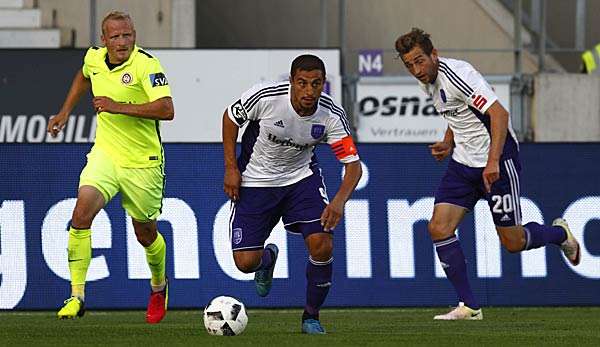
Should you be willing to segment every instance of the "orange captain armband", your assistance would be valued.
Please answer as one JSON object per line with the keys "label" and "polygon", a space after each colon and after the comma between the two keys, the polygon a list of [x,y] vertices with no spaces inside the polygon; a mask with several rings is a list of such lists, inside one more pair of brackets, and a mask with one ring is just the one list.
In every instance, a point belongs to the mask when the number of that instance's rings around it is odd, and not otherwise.
{"label": "orange captain armband", "polygon": [[340,140],[333,143],[331,147],[338,160],[340,160],[346,157],[357,154],[357,149],[355,145],[351,136],[346,136]]}

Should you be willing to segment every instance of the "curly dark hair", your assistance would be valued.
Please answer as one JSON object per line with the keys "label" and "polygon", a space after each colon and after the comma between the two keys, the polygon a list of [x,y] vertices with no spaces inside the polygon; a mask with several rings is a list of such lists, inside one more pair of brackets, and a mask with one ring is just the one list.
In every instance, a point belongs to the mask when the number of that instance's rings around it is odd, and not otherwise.
{"label": "curly dark hair", "polygon": [[403,35],[398,38],[395,43],[395,48],[399,55],[400,56],[404,55],[411,51],[414,47],[418,46],[422,49],[425,54],[430,55],[433,49],[433,45],[430,39],[430,35],[419,28],[413,28],[410,32]]}

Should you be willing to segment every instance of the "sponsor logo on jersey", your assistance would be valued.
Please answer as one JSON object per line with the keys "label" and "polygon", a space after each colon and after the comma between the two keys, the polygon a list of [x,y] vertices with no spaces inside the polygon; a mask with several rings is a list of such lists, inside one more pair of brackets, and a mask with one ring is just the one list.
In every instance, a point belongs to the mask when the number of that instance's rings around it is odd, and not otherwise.
{"label": "sponsor logo on jersey", "polygon": [[440,112],[441,115],[446,118],[450,117],[454,117],[458,115],[458,109],[449,109],[451,110],[447,110]]}
{"label": "sponsor logo on jersey", "polygon": [[151,74],[149,76],[152,87],[165,86],[169,84],[165,75],[161,72],[157,73]]}
{"label": "sponsor logo on jersey", "polygon": [[283,128],[285,127],[283,122],[282,120],[278,120],[278,121],[274,123],[274,127],[275,126]]}
{"label": "sponsor logo on jersey", "polygon": [[268,139],[273,142],[283,146],[288,146],[296,149],[300,151],[306,149],[310,146],[307,144],[303,144],[305,145],[295,143],[290,139],[281,139],[274,135],[270,133],[268,135]]}
{"label": "sponsor logo on jersey", "polygon": [[131,83],[133,79],[130,73],[129,72],[125,72],[121,77],[121,82],[126,85],[130,84]]}
{"label": "sponsor logo on jersey", "polygon": [[509,221],[512,219],[506,214],[505,213],[501,219],[499,220],[503,222],[507,221]]}
{"label": "sponsor logo on jersey", "polygon": [[311,130],[311,136],[315,139],[320,139],[323,135],[325,131],[325,126],[321,124],[313,124]]}
{"label": "sponsor logo on jersey", "polygon": [[473,100],[473,105],[479,109],[480,110],[486,105],[487,101],[487,99],[481,95],[474,95],[472,96]]}

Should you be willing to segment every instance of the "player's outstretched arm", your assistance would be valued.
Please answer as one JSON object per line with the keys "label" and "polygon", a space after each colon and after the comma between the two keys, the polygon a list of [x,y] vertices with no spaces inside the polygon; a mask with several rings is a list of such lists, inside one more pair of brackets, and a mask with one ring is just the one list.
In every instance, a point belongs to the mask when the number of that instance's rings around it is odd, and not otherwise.
{"label": "player's outstretched arm", "polygon": [[238,200],[239,196],[239,188],[241,184],[241,175],[238,168],[235,153],[235,148],[238,135],[239,127],[229,118],[227,109],[224,111],[222,123],[222,133],[224,156],[225,171],[224,178],[224,184],[223,189],[229,198],[234,201]]}
{"label": "player's outstretched arm", "polygon": [[167,96],[158,99],[154,101],[142,104],[134,104],[118,103],[106,96],[98,96],[93,98],[93,103],[94,109],[98,112],[106,112],[111,113],[124,114],[136,117],[157,120],[174,120],[174,108],[171,97]]}
{"label": "player's outstretched arm", "polygon": [[491,191],[491,186],[500,176],[499,162],[501,157],[507,134],[509,114],[499,102],[495,101],[488,109],[486,113],[490,118],[491,142],[486,166],[482,174],[485,187],[488,193]]}
{"label": "player's outstretched arm", "polygon": [[321,223],[326,231],[333,229],[339,222],[343,214],[344,205],[351,195],[359,181],[362,175],[362,167],[360,161],[358,160],[345,164],[345,173],[339,189],[332,201],[328,205],[323,212],[321,218]]}
{"label": "player's outstretched arm", "polygon": [[68,120],[69,115],[71,111],[75,106],[83,94],[89,90],[91,86],[90,80],[84,77],[81,69],[77,71],[77,72],[72,82],[70,89],[62,106],[58,114],[51,118],[48,123],[47,131],[54,137],[61,131]]}

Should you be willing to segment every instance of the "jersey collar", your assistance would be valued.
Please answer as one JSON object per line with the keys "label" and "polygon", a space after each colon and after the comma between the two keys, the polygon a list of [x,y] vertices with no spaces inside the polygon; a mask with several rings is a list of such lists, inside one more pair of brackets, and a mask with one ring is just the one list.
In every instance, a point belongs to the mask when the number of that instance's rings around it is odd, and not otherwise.
{"label": "jersey collar", "polygon": [[[111,70],[109,70],[111,72],[118,71],[132,64],[132,62],[135,58],[135,57],[138,53],[140,48],[136,45],[134,45],[134,48],[131,53],[130,56],[127,61],[126,61],[120,65]],[[104,64],[107,70],[108,70],[108,68],[106,65],[107,64]],[[106,54],[108,55],[108,50]]]}

